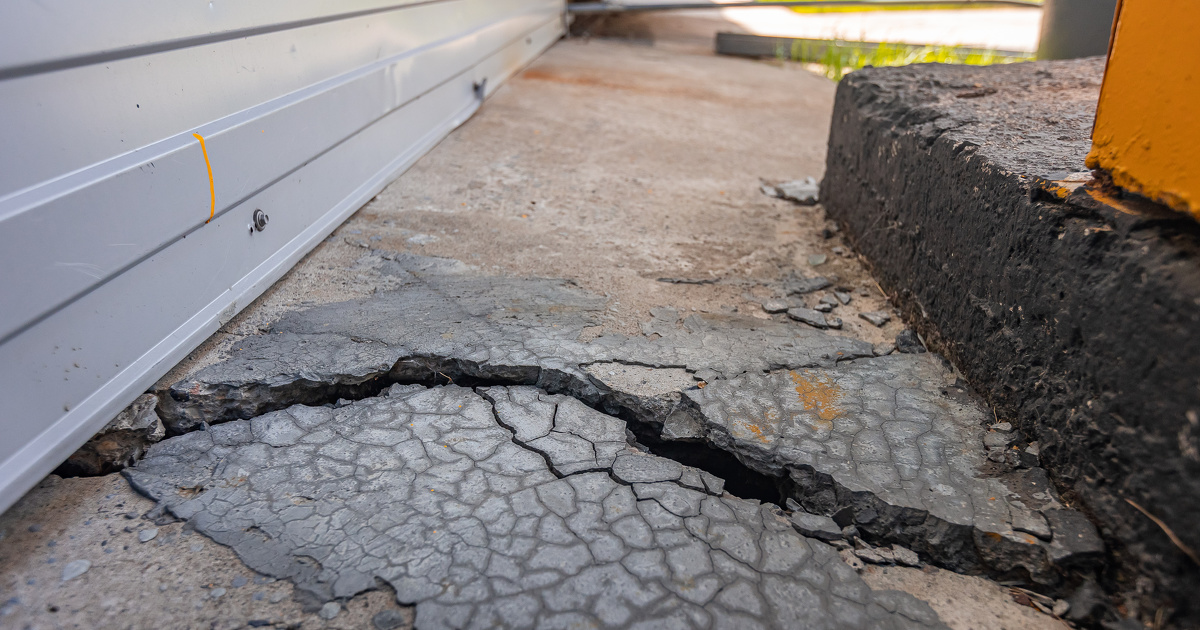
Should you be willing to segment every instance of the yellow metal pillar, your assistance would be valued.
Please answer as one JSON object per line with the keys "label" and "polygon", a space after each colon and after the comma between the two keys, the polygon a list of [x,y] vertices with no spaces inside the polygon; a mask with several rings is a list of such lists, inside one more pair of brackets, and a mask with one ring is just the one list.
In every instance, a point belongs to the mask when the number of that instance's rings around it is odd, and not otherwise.
{"label": "yellow metal pillar", "polygon": [[1118,6],[1093,133],[1093,146],[1086,165],[1108,171],[1116,185],[1155,200],[1200,219],[1200,66],[1196,56],[1200,42],[1200,2],[1189,0],[1123,0]]}

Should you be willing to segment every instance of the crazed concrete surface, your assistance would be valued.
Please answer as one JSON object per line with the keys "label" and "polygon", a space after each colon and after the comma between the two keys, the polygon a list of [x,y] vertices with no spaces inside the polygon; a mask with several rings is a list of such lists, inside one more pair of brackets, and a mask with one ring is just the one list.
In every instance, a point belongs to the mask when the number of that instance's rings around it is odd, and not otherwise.
{"label": "crazed concrete surface", "polygon": [[[1092,562],[1104,549],[1089,522],[1061,506],[1042,473],[1038,499],[1021,489],[1030,463],[1004,450],[1017,447],[1018,436],[987,431],[988,412],[956,383],[954,375],[931,354],[874,357],[870,345],[798,324],[743,318],[708,319],[658,310],[643,336],[606,335],[586,342],[579,337],[598,311],[599,300],[560,281],[485,276],[445,260],[398,256],[391,261],[397,272],[411,274],[403,288],[360,301],[320,307],[286,317],[265,334],[244,338],[229,360],[205,368],[162,393],[164,420],[174,433],[301,404],[324,404],[346,397],[369,395],[392,383],[537,386],[624,417],[650,442],[703,442],[733,456],[748,469],[778,480],[777,504],[789,495],[814,514],[838,515],[876,540],[903,544],[951,569],[1030,579],[1054,587],[1072,566]],[[572,439],[579,458],[588,452],[580,436],[551,432],[536,439],[563,449]],[[1003,439],[999,461],[989,461],[988,440]],[[604,465],[580,461],[559,472]],[[638,366],[635,373],[608,369],[613,365]]]}
{"label": "crazed concrete surface", "polygon": [[232,547],[249,566],[270,576],[285,577],[324,600],[350,597],[373,587],[377,577],[391,584],[399,601],[416,604],[416,625],[421,628],[568,627],[599,625],[614,627],[939,627],[935,613],[924,603],[897,591],[871,591],[830,546],[798,535],[776,508],[721,495],[721,481],[669,460],[637,452],[626,445],[624,423],[565,399],[548,398],[532,388],[492,388],[485,393],[495,404],[467,388],[396,386],[384,397],[366,399],[335,409],[299,406],[177,437],[153,448],[148,457],[126,473],[133,484],[213,539]]}

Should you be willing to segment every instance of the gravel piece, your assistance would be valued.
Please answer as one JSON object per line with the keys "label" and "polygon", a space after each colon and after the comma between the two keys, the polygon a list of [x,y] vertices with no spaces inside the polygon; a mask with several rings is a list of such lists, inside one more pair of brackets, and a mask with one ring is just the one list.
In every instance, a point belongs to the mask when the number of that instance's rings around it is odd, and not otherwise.
{"label": "gravel piece", "polygon": [[785,284],[788,293],[794,295],[806,294],[829,287],[833,282],[827,278],[822,276],[794,279]]}
{"label": "gravel piece", "polygon": [[891,320],[891,315],[883,311],[875,311],[873,312],[863,312],[859,313],[859,317],[877,327],[882,327]]}
{"label": "gravel piece", "polygon": [[819,266],[825,264],[827,261],[827,254],[813,254],[808,256],[808,264],[811,266]]}
{"label": "gravel piece", "polygon": [[338,616],[341,611],[341,606],[336,602],[327,602],[319,610],[318,614],[322,619],[331,620]]}
{"label": "gravel piece", "polygon": [[782,313],[787,311],[789,307],[788,303],[779,299],[769,299],[762,302],[762,307],[764,311],[771,314]]}
{"label": "gravel piece", "polygon": [[782,183],[775,186],[777,196],[794,202],[801,205],[814,205],[818,203],[819,195],[819,183],[812,177],[807,177],[802,180],[794,180]]}
{"label": "gravel piece", "polygon": [[923,353],[927,351],[914,330],[906,329],[898,334],[895,341],[896,348],[900,353],[915,354]]}
{"label": "gravel piece", "polygon": [[794,320],[802,322],[817,328],[823,329],[829,326],[824,314],[812,309],[796,307],[787,310],[788,317]]}
{"label": "gravel piece", "polygon": [[61,581],[66,582],[82,575],[90,569],[92,563],[88,560],[81,559],[69,562],[64,567],[62,572]]}
{"label": "gravel piece", "polygon": [[847,292],[835,291],[834,294],[835,296],[842,304],[847,305],[851,302],[852,298],[851,294]]}

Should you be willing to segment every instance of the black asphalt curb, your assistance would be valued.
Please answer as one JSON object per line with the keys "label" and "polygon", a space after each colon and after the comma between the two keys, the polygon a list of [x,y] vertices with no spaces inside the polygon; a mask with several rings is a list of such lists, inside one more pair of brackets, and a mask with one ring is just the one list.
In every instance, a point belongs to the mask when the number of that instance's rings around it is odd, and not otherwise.
{"label": "black asphalt curb", "polygon": [[829,214],[872,267],[876,278],[931,347],[947,356],[996,409],[1001,420],[1010,420],[1041,446],[1041,458],[1068,499],[1093,517],[1110,547],[1110,564],[1097,578],[1126,610],[1150,622],[1161,606],[1183,627],[1200,627],[1200,568],[1147,513],[1159,519],[1191,550],[1200,547],[1200,225],[1141,200],[1106,197],[1097,182],[1081,186],[1066,173],[1083,171],[1103,59],[980,67],[935,65],[867,69],[850,74],[838,87],[821,198]]}

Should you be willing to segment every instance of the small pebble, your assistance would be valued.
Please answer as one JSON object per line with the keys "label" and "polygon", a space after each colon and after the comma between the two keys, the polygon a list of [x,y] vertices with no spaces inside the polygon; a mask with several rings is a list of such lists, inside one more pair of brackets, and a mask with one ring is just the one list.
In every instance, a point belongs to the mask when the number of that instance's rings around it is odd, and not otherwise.
{"label": "small pebble", "polygon": [[238,576],[233,579],[231,583],[232,587],[236,588],[240,588],[246,585],[249,581],[248,579],[242,576]]}
{"label": "small pebble", "polygon": [[150,541],[154,539],[158,534],[158,528],[151,528],[142,530],[138,534],[138,538],[141,543],[145,543]]}
{"label": "small pebble", "polygon": [[1005,421],[990,425],[990,429],[1000,432],[1007,433],[1012,432],[1013,428],[1011,423]]}
{"label": "small pebble", "polygon": [[210,591],[209,597],[212,599],[217,599],[225,595],[227,591],[225,588],[217,588]]}
{"label": "small pebble", "polygon": [[813,254],[808,256],[808,261],[809,265],[814,266],[819,266],[826,263],[827,259],[827,254]]}
{"label": "small pebble", "polygon": [[826,318],[827,326],[832,329],[841,329],[843,325],[843,322],[841,318],[834,316],[830,316]]}
{"label": "small pebble", "polygon": [[73,560],[65,565],[63,569],[61,579],[63,582],[71,580],[80,576],[87,572],[91,566],[90,560]]}
{"label": "small pebble", "polygon": [[835,291],[834,295],[842,304],[846,305],[850,303],[852,299],[852,295],[849,292]]}
{"label": "small pebble", "polygon": [[335,602],[328,602],[322,606],[318,614],[322,619],[331,620],[338,616],[341,610],[341,608],[339,604]]}
{"label": "small pebble", "polygon": [[776,299],[769,299],[762,302],[762,307],[765,312],[772,314],[785,312],[789,307],[788,303],[782,300]]}
{"label": "small pebble", "polygon": [[814,310],[824,313],[829,313],[834,309],[834,305],[822,302],[814,306]]}

